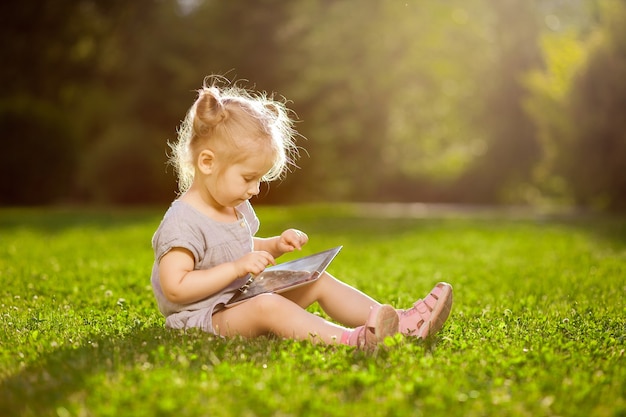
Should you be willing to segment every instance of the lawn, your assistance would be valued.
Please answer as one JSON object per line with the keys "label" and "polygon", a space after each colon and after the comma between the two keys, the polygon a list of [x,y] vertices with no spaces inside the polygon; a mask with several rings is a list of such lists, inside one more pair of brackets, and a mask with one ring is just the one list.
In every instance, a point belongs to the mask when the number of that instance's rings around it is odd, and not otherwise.
{"label": "lawn", "polygon": [[269,337],[250,341],[241,339],[223,340],[195,331],[184,332],[167,330],[154,302],[148,280],[152,263],[151,238],[165,208],[146,210],[0,209],[0,416],[405,416],[626,416],[626,301],[626,219],[583,217],[572,218],[485,216],[429,216],[420,218],[365,215],[348,206],[305,206],[289,208],[260,207],[261,235],[272,235],[287,227],[298,227],[310,234],[310,242],[301,255],[343,244],[344,248],[329,269],[335,276],[394,306],[407,307],[441,279],[454,284],[455,302],[448,324],[434,339],[422,342],[395,337],[374,353],[365,353],[346,347],[323,347]]}

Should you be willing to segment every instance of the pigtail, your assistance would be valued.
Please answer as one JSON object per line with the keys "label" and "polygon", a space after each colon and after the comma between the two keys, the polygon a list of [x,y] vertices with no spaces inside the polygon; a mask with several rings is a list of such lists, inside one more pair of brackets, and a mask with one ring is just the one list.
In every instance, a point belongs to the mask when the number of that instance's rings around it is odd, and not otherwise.
{"label": "pigtail", "polygon": [[169,163],[174,167],[178,180],[178,187],[181,194],[185,192],[192,184],[194,176],[194,169],[193,152],[194,144],[199,141],[211,136],[217,126],[228,118],[228,113],[223,104],[219,89],[213,86],[208,87],[205,85],[202,89],[198,90],[198,97],[188,112],[184,120],[178,130],[178,140],[174,143],[168,143],[172,152],[169,156]]}
{"label": "pigtail", "polygon": [[220,91],[215,86],[210,87],[205,87],[199,91],[199,96],[196,103],[195,110],[195,116],[193,122],[193,129],[196,136],[203,137],[211,133],[219,124],[227,119],[228,113],[223,104],[220,95]]}

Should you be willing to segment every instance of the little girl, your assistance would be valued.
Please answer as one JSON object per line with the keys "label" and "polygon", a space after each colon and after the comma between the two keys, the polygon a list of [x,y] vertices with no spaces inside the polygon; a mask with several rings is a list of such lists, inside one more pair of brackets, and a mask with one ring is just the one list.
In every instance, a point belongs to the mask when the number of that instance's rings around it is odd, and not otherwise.
{"label": "little girl", "polygon": [[[267,334],[328,344],[344,344],[372,350],[386,337],[398,333],[423,338],[440,330],[449,314],[452,303],[452,287],[446,283],[440,283],[422,300],[418,300],[409,310],[398,310],[382,304],[325,272],[317,281],[281,294],[263,294],[227,309],[224,305],[250,277],[260,273],[284,253],[301,249],[309,239],[303,231],[288,229],[279,236],[265,238],[255,237],[260,222],[248,200],[259,193],[260,181],[271,181],[281,176],[297,153],[294,141],[293,122],[283,104],[261,94],[253,93],[236,86],[218,87],[216,81],[208,86],[207,79],[180,128],[170,161],[175,166],[179,181],[180,196],[167,211],[152,240],[155,258],[151,281],[159,309],[166,318],[166,326],[175,329],[196,328],[225,337],[238,335],[249,338]],[[334,322],[308,312],[306,308],[316,301]]]}

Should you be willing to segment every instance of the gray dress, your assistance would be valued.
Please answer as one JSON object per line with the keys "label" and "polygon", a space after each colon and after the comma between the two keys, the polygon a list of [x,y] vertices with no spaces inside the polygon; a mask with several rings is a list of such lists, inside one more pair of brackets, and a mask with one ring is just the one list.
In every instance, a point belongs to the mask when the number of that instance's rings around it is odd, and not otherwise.
{"label": "gray dress", "polygon": [[212,323],[212,315],[223,307],[224,303],[230,299],[247,280],[248,276],[238,279],[219,292],[199,301],[188,304],[177,304],[170,301],[164,296],[159,280],[158,269],[159,262],[164,255],[175,247],[187,249],[193,254],[196,270],[208,269],[223,263],[236,260],[253,250],[253,237],[259,229],[259,221],[252,207],[248,201],[236,207],[238,221],[227,223],[215,221],[186,203],[176,199],[171,205],[154,235],[152,241],[155,258],[151,279],[152,287],[159,309],[166,319],[166,327],[178,329],[191,328],[199,328],[207,332],[215,334]]}

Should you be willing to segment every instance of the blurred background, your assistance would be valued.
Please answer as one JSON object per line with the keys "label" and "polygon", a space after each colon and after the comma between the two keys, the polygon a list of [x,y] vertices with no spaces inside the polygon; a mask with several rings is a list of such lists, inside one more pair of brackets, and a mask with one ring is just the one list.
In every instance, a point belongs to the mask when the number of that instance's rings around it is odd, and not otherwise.
{"label": "blurred background", "polygon": [[0,70],[3,86],[0,92],[0,205],[97,204],[150,204],[170,202],[176,196],[174,170],[166,166],[167,140],[172,141],[205,76],[218,73],[251,88],[283,95],[297,114],[302,149],[297,169],[265,190],[257,201],[275,204],[333,201],[418,202],[576,206],[608,211],[626,211],[626,1],[620,0],[141,0],[30,0],[1,2],[0,9]]}

